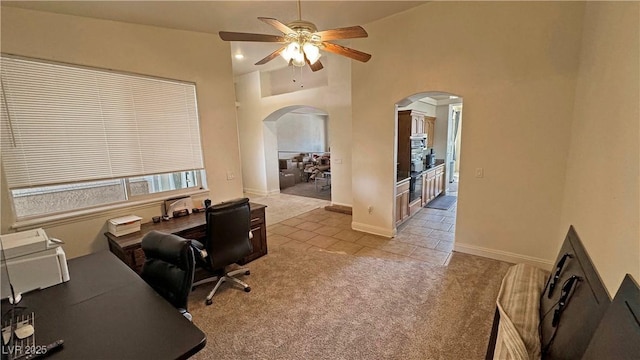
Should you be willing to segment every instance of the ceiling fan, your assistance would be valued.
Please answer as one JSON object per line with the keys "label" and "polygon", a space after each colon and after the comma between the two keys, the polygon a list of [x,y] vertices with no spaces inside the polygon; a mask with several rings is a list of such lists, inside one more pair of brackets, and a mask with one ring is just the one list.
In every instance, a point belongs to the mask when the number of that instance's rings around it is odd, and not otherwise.
{"label": "ceiling fan", "polygon": [[272,26],[284,34],[282,36],[262,34],[219,31],[219,35],[223,41],[272,42],[284,45],[255,64],[260,65],[267,63],[280,55],[290,64],[299,67],[308,64],[314,72],[322,69],[323,65],[319,60],[321,55],[320,50],[326,51],[348,57],[365,63],[370,59],[371,55],[357,50],[336,44],[328,41],[335,40],[357,38],[363,38],[369,36],[362,26],[355,26],[318,31],[314,24],[301,18],[300,0],[298,0],[298,20],[292,21],[286,25],[274,18],[258,17],[258,19]]}

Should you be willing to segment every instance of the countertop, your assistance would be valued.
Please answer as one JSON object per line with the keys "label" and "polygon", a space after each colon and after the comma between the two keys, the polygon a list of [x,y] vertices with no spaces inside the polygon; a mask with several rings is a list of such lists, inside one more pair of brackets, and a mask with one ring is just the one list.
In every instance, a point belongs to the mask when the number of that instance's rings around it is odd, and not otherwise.
{"label": "countertop", "polygon": [[411,179],[412,175],[415,177],[418,177],[423,173],[424,173],[442,166],[443,164],[444,166],[444,161],[440,159],[438,159],[435,165],[427,168],[424,171],[417,173],[417,176],[416,176],[415,172],[409,173],[411,172],[405,171],[398,171],[397,173],[396,184],[397,185],[405,181],[407,181]]}

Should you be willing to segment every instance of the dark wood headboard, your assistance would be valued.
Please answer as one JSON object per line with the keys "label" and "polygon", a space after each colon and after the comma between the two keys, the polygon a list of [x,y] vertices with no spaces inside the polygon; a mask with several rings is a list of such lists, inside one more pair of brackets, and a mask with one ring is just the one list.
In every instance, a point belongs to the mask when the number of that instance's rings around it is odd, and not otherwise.
{"label": "dark wood headboard", "polygon": [[[574,228],[571,225],[550,276],[552,282],[557,269],[557,265],[565,254],[571,255],[566,260],[557,280],[551,298],[548,297],[549,285],[542,295],[540,304],[541,332],[541,349],[547,348],[547,352],[542,354],[542,359],[581,359],[598,325],[611,301],[602,281]],[[575,275],[579,277],[579,281],[574,284],[556,327],[552,325],[553,318],[563,291],[563,286],[570,277]]]}
{"label": "dark wood headboard", "polygon": [[638,359],[640,356],[640,290],[637,284],[629,274],[627,274],[616,294],[613,301],[607,310],[601,322],[598,326],[584,355],[583,360],[617,359],[615,360]]}
{"label": "dark wood headboard", "polygon": [[[571,226],[556,260],[556,265],[549,276],[549,280],[540,300],[540,328],[542,359],[593,360],[608,359],[625,360],[640,359],[640,289],[630,275],[626,276],[612,303],[601,279],[577,234],[575,229]],[[573,275],[579,278],[570,292],[556,327],[553,326],[553,319],[563,293],[563,288],[568,288],[569,280]],[[500,316],[497,309],[486,355],[486,360],[493,359]],[[558,273],[553,292],[549,298],[549,283],[554,280],[556,273]],[[559,272],[557,270],[563,258],[566,258]]]}

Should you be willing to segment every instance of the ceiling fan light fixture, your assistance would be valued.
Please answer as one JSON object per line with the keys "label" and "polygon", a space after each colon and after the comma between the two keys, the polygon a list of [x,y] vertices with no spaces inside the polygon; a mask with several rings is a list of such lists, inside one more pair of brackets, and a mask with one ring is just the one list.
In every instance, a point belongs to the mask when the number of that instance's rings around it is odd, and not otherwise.
{"label": "ceiling fan light fixture", "polygon": [[319,49],[317,46],[311,43],[308,42],[303,45],[303,50],[306,56],[310,63],[311,64],[312,64],[316,63],[321,56]]}
{"label": "ceiling fan light fixture", "polygon": [[298,67],[302,67],[305,65],[304,54],[302,51],[297,51],[292,58],[292,63],[293,65]]}
{"label": "ceiling fan light fixture", "polygon": [[289,62],[295,57],[296,53],[300,53],[300,45],[296,42],[294,41],[287,45],[285,49],[281,52],[281,56],[285,59],[287,63]]}

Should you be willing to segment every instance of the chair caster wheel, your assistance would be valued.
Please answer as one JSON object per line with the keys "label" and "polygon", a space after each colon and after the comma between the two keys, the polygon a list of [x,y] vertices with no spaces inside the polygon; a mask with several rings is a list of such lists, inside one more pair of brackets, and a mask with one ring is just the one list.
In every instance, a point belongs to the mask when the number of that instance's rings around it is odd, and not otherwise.
{"label": "chair caster wheel", "polygon": [[244,289],[245,292],[250,292],[251,290],[251,288],[249,287],[247,287],[245,288]]}
{"label": "chair caster wheel", "polygon": [[248,269],[245,273],[245,275],[250,275],[250,271]]}
{"label": "chair caster wheel", "polygon": [[205,301],[206,305],[211,305],[212,303],[212,299],[208,299]]}

